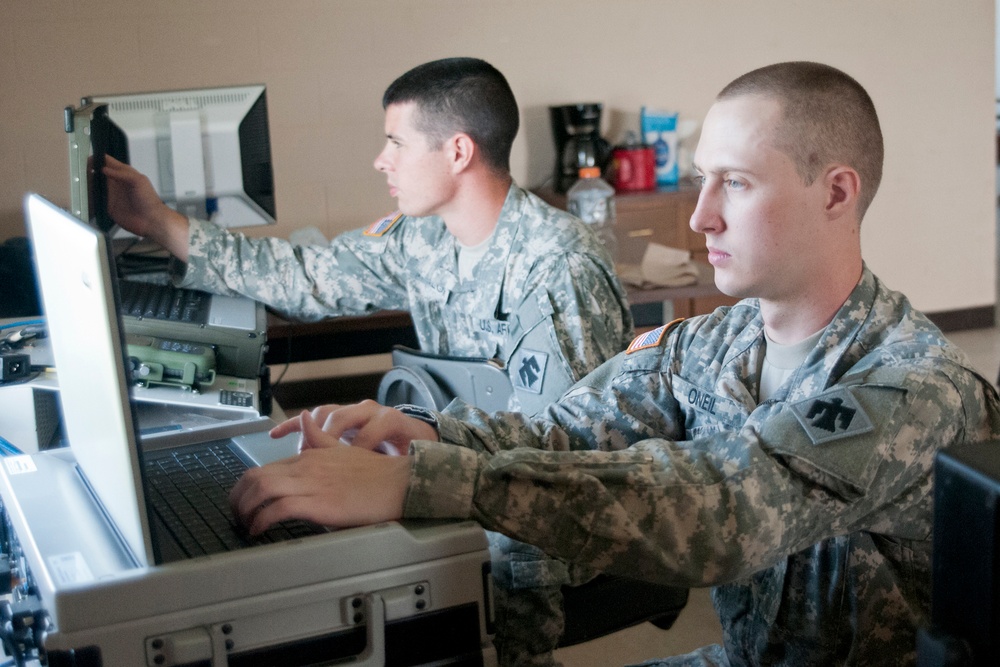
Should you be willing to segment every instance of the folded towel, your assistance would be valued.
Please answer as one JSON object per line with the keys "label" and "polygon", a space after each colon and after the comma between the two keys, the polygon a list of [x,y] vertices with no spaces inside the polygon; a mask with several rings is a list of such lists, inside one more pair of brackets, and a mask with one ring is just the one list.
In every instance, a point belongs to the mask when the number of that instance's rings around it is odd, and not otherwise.
{"label": "folded towel", "polygon": [[697,282],[698,272],[689,251],[670,247],[651,242],[647,247],[640,264],[622,264],[615,267],[623,282],[642,288],[683,286]]}

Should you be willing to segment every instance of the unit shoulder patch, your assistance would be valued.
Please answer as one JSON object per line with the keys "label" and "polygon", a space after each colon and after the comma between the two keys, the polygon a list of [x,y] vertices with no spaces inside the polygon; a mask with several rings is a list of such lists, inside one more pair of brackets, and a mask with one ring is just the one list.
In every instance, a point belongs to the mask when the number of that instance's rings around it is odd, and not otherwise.
{"label": "unit shoulder patch", "polygon": [[859,435],[873,430],[874,426],[860,404],[847,388],[839,388],[832,391],[794,403],[790,406],[795,416],[806,432],[812,444],[816,445],[846,437]]}
{"label": "unit shoulder patch", "polygon": [[395,225],[403,216],[402,212],[396,211],[373,223],[363,232],[363,235],[371,237],[380,237],[384,235],[395,226]]}
{"label": "unit shoulder patch", "polygon": [[666,333],[675,325],[681,322],[685,318],[678,318],[668,323],[637,336],[629,345],[626,350],[626,354],[630,354],[637,351],[659,346]]}
{"label": "unit shoulder patch", "polygon": [[548,359],[548,353],[529,349],[521,349],[516,352],[511,361],[510,366],[512,370],[511,377],[514,387],[536,394],[542,394]]}

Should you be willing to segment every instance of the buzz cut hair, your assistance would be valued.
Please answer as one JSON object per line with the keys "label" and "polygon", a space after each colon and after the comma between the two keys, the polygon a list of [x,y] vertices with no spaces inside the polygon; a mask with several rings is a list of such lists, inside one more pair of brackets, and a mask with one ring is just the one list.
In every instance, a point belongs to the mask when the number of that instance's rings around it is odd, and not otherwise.
{"label": "buzz cut hair", "polygon": [[834,67],[814,62],[796,61],[775,64],[756,69],[739,77],[726,86],[716,98],[720,101],[750,95],[760,95],[777,101],[781,107],[781,124],[775,131],[774,146],[793,160],[797,171],[806,184],[811,184],[830,164],[844,164],[857,171],[861,182],[857,208],[858,221],[863,218],[877,191],[882,177],[884,154],[883,138],[875,106],[865,89],[853,78]]}
{"label": "buzz cut hair", "polygon": [[432,150],[438,150],[446,140],[458,133],[467,134],[475,142],[486,164],[496,173],[509,174],[511,148],[519,127],[519,113],[514,95],[505,77],[494,67],[479,58],[457,57],[432,61],[418,66],[406,72],[391,83],[384,93],[382,103],[384,109],[391,105],[413,102],[417,105],[416,129],[426,136]]}

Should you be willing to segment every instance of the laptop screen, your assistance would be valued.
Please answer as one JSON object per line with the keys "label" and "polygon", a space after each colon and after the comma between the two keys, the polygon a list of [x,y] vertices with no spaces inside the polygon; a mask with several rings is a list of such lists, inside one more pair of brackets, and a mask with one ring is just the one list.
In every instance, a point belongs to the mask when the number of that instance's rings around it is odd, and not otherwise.
{"label": "laptop screen", "polygon": [[67,439],[85,479],[140,565],[150,565],[155,562],[146,507],[143,499],[134,414],[129,397],[126,363],[113,277],[113,261],[105,235],[34,193],[25,198],[26,220],[34,249],[38,276],[56,366]]}

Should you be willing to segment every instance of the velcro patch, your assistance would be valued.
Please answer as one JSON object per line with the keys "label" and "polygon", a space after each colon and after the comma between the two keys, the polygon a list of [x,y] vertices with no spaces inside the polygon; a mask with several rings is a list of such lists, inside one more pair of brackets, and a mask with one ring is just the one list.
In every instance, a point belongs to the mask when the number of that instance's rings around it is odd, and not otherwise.
{"label": "velcro patch", "polygon": [[859,435],[873,430],[874,426],[860,404],[846,388],[839,388],[829,392],[795,403],[790,406],[796,418],[803,427],[812,443],[816,445],[846,437]]}
{"label": "velcro patch", "polygon": [[672,326],[682,321],[684,318],[679,318],[638,336],[630,343],[626,350],[626,354],[630,354],[637,351],[653,347],[657,347],[661,342],[663,337]]}
{"label": "velcro patch", "polygon": [[363,233],[363,235],[373,237],[378,237],[382,236],[390,230],[403,216],[402,212],[397,211],[371,224]]}
{"label": "velcro patch", "polygon": [[515,354],[512,360],[511,369],[514,371],[511,376],[515,387],[536,394],[542,393],[548,358],[548,354],[540,351],[526,349],[522,349]]}

